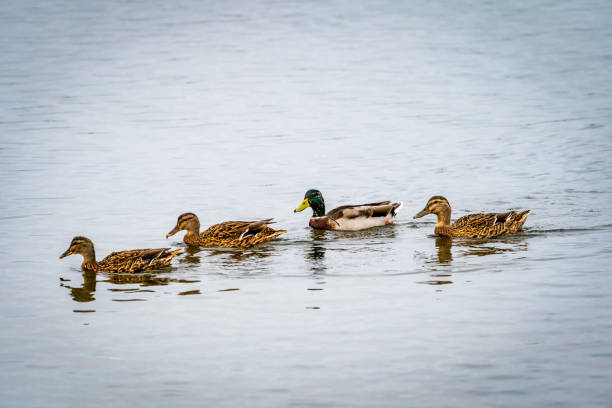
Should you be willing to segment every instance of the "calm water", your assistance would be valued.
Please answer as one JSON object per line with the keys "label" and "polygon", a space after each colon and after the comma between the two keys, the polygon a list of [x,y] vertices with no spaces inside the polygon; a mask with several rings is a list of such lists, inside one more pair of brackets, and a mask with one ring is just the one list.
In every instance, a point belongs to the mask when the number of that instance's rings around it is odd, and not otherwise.
{"label": "calm water", "polygon": [[[0,15],[0,229],[0,327],[0,405],[8,407],[170,406],[261,407],[450,407],[465,406],[608,407],[612,405],[612,279],[609,266],[612,245],[612,2],[453,2],[300,2],[116,1],[94,2],[7,0]],[[164,239],[181,212],[195,211],[204,226],[225,220],[273,217],[289,232],[281,240],[250,250],[187,250],[170,269],[142,277],[82,274],[79,257],[57,259],[75,234],[91,237],[101,258],[113,250],[182,245],[182,235]],[[440,239],[433,236],[434,217],[411,219],[434,193],[449,198],[456,218],[469,212],[532,208],[524,234],[486,241]],[[307,188],[321,189],[329,206],[385,199],[405,201],[396,225],[354,233],[313,232],[307,227],[309,212],[292,214]]]}

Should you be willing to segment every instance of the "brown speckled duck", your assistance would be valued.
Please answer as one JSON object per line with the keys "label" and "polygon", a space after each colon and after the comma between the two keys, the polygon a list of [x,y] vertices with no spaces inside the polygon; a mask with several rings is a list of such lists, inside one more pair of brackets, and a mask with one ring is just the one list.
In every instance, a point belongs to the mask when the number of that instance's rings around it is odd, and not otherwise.
{"label": "brown speckled duck", "polygon": [[397,212],[403,206],[401,201],[394,202],[388,201],[357,205],[346,205],[338,207],[330,211],[326,215],[324,199],[320,191],[315,189],[310,189],[306,193],[302,202],[293,212],[299,212],[309,207],[312,208],[313,214],[309,222],[309,226],[315,229],[350,231],[356,231],[392,223]]}
{"label": "brown speckled duck", "polygon": [[490,238],[505,234],[513,234],[521,231],[523,225],[531,210],[519,212],[510,211],[503,213],[490,213],[472,214],[461,217],[452,224],[450,223],[451,215],[451,208],[447,199],[441,196],[433,196],[429,200],[423,210],[414,216],[415,220],[428,214],[433,214],[437,215],[437,224],[434,230],[436,235],[448,237],[485,238]]}
{"label": "brown speckled duck", "polygon": [[89,238],[78,236],[73,238],[69,247],[60,257],[60,259],[73,254],[81,254],[83,258],[82,269],[86,271],[100,271],[126,273],[131,273],[156,269],[170,265],[172,258],[183,251],[181,249],[173,250],[167,248],[126,250],[112,253],[98,263],[95,258],[95,252],[93,243]]}
{"label": "brown speckled duck", "polygon": [[176,226],[167,234],[167,238],[183,230],[187,231],[183,240],[186,244],[194,246],[215,247],[232,247],[247,248],[260,243],[267,242],[288,231],[285,230],[275,230],[267,226],[272,223],[272,219],[268,219],[259,221],[229,221],[216,224],[208,228],[204,232],[200,233],[200,223],[198,217],[192,213],[184,213],[178,217]]}

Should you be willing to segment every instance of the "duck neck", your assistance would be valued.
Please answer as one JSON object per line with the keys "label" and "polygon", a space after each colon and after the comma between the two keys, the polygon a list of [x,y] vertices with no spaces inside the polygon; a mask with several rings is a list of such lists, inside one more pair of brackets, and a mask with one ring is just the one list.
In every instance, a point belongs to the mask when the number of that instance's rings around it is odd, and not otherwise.
{"label": "duck neck", "polygon": [[185,236],[184,237],[184,242],[188,243],[188,241],[192,241],[192,242],[196,241],[199,237],[200,233],[200,227],[199,223],[191,226],[190,227],[187,231]]}
{"label": "duck neck", "polygon": [[86,248],[81,254],[83,258],[82,268],[85,270],[93,270],[93,271],[97,270],[97,263],[95,257],[95,251],[93,247],[89,247],[91,248]]}
{"label": "duck neck", "polygon": [[437,212],[436,211],[437,219],[437,227],[448,226],[450,225],[451,215],[451,207],[445,205],[440,207],[442,208]]}
{"label": "duck neck", "polygon": [[325,215],[325,205],[324,201],[322,197],[318,197],[309,201],[310,206],[312,209],[313,213],[313,217],[320,217]]}

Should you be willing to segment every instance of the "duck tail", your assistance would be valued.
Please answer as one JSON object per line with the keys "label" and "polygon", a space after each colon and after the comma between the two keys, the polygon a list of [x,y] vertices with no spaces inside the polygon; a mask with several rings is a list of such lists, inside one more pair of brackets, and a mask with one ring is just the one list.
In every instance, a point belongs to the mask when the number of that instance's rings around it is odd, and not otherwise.
{"label": "duck tail", "polygon": [[171,257],[173,257],[183,252],[182,249],[177,249],[173,251],[171,251],[168,255]]}
{"label": "duck tail", "polygon": [[243,248],[248,248],[260,243],[267,242],[272,240],[276,237],[287,232],[287,230],[274,230],[270,228],[267,228],[259,234],[246,236],[244,240],[241,240],[239,246]]}
{"label": "duck tail", "polygon": [[510,233],[516,233],[522,230],[523,225],[531,211],[532,210],[525,210],[527,211],[520,212],[515,214],[510,225],[509,230]]}
{"label": "duck tail", "polygon": [[151,258],[148,260],[150,264],[150,262],[157,259],[171,260],[173,257],[183,252],[182,249],[170,250],[170,248],[165,248],[161,250],[160,250],[154,258]]}
{"label": "duck tail", "polygon": [[239,240],[242,240],[244,237],[258,234],[266,229],[268,224],[274,224],[273,218],[270,218],[250,223],[245,231],[240,235]]}
{"label": "duck tail", "polygon": [[394,202],[393,205],[392,211],[391,211],[393,216],[395,216],[398,211],[403,207],[403,202],[401,201],[396,201],[398,202]]}

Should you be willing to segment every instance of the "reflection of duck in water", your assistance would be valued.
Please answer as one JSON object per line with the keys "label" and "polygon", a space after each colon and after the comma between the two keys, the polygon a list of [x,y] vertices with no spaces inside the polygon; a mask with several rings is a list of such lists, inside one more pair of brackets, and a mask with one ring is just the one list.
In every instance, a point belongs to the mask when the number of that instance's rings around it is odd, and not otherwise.
{"label": "reflection of duck in water", "polygon": [[269,269],[269,263],[266,259],[277,254],[273,246],[263,245],[244,250],[244,249],[229,248],[227,249],[212,249],[203,251],[207,256],[206,262],[212,265],[215,265],[233,274],[235,273],[242,274],[261,273]]}
{"label": "reflection of duck in water", "polygon": [[310,249],[306,252],[307,257],[313,261],[318,261],[324,259],[326,250],[326,248],[319,243],[315,242],[312,242],[311,245]]}
{"label": "reflection of duck in water", "polygon": [[472,214],[461,217],[452,224],[450,224],[451,216],[451,208],[447,199],[441,196],[433,196],[428,201],[424,209],[413,217],[416,219],[422,217],[428,214],[433,214],[437,215],[437,224],[434,230],[436,235],[448,237],[483,238],[490,238],[505,234],[513,234],[521,231],[523,225],[531,210],[528,210],[517,213],[513,211],[502,213]]}
{"label": "reflection of duck in water", "polygon": [[467,256],[482,256],[523,251],[527,250],[527,242],[522,242],[524,238],[517,236],[500,240],[491,240],[487,239],[473,240],[453,240],[447,237],[436,237],[435,244],[437,251],[437,260],[433,259],[427,263],[432,263],[444,265],[450,264],[453,260],[452,248],[462,248],[459,252],[455,251],[455,260]]}
{"label": "reflection of duck in water", "polygon": [[202,248],[198,246],[186,246],[184,250],[185,252],[185,256],[179,259],[179,263],[184,264],[196,266],[200,264],[201,260],[197,254],[201,252]]}
{"label": "reflection of duck in water", "polygon": [[228,249],[224,250],[220,249],[214,249],[206,251],[209,256],[225,256],[224,260],[229,260],[235,263],[238,263],[250,260],[263,259],[271,256],[276,253],[267,246],[261,246],[259,247],[250,249],[246,251],[242,251],[233,249]]}
{"label": "reflection of duck in water", "polygon": [[308,247],[305,250],[305,254],[306,260],[309,265],[312,272],[316,274],[325,272],[327,268],[324,261],[326,249],[323,243],[325,239],[326,230],[311,229],[311,240]]}
{"label": "reflection of duck in water", "polygon": [[108,279],[104,280],[101,280],[101,282],[112,283],[117,285],[128,284],[138,284],[142,286],[164,286],[171,282],[176,282],[181,280],[164,277],[160,277],[153,273],[131,274],[121,274],[113,273],[107,275]]}
{"label": "reflection of duck in water", "polygon": [[[478,240],[480,241],[458,242],[454,242],[453,245],[466,248],[468,249],[460,253],[464,256],[484,256],[496,254],[518,252],[527,250],[527,243],[521,243],[502,241]],[[508,247],[501,247],[505,244],[512,244]]]}
{"label": "reflection of duck in water", "polygon": [[72,299],[77,302],[90,302],[95,300],[94,294],[96,290],[96,273],[92,271],[85,271],[83,274],[83,284],[79,287],[73,287],[63,284],[63,283],[59,285],[70,289]]}
{"label": "reflection of duck in water", "polygon": [[451,248],[453,244],[451,239],[447,237],[437,237],[435,241],[435,245],[438,250],[438,262],[442,264],[446,264],[450,263],[453,259],[452,255]]}
{"label": "reflection of duck in water", "polygon": [[[190,283],[199,281],[190,281],[182,279],[175,279],[160,277],[155,274],[149,273],[132,274],[128,273],[104,273],[106,278],[99,281],[105,283],[111,283],[115,285],[130,285],[137,284],[141,286],[162,286],[167,285],[171,282]],[[85,271],[83,274],[83,284],[79,287],[72,287],[62,283],[59,285],[70,289],[72,299],[77,302],[90,302],[95,300],[94,293],[95,295],[98,274],[93,271]],[[114,291],[123,291],[123,289],[108,289]]]}

